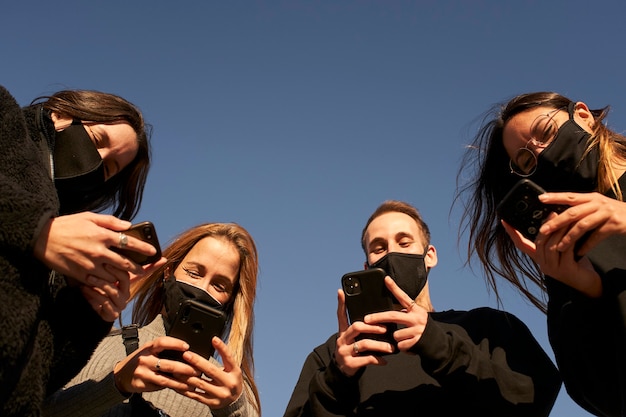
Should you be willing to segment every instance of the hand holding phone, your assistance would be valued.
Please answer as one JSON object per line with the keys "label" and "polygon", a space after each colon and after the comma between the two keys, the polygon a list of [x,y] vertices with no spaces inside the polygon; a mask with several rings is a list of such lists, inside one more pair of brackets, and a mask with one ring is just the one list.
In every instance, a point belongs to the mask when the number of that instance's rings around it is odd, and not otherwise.
{"label": "hand holding phone", "polygon": [[[226,321],[226,316],[224,312],[197,301],[187,299],[180,306],[168,335],[183,340],[189,344],[190,350],[208,359],[214,354],[214,348],[211,341],[214,336],[221,337],[225,327]],[[183,361],[181,351],[165,350],[158,356],[162,358]]]}
{"label": "hand holding phone", "polygon": [[[368,314],[393,310],[393,296],[386,286],[384,281],[386,274],[384,270],[380,268],[372,268],[370,269],[348,273],[342,276],[341,281],[343,290],[345,294],[345,301],[350,325],[356,321],[363,321],[364,317]],[[393,337],[393,333],[397,328],[397,323],[386,323],[387,331],[385,334],[361,334],[356,340],[366,338],[384,341],[396,346],[396,342]]]}
{"label": "hand holding phone", "polygon": [[561,205],[550,205],[542,203],[538,198],[540,194],[545,193],[544,189],[528,179],[522,179],[509,191],[498,205],[496,211],[499,217],[518,231],[525,237],[534,242],[541,226],[552,212],[560,213],[569,207]]}
{"label": "hand holding phone", "polygon": [[156,253],[151,256],[145,255],[130,249],[122,249],[115,247],[110,248],[114,251],[123,255],[138,264],[144,265],[156,262],[162,257],[161,250],[154,225],[150,221],[146,221],[131,226],[127,231],[122,231],[125,235],[134,237],[150,244],[156,249]]}

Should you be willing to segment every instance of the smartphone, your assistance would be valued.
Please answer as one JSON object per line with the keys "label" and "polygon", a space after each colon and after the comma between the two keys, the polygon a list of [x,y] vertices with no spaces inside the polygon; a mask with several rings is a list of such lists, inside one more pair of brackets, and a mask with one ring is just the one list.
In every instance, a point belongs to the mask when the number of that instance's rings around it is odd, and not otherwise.
{"label": "smartphone", "polygon": [[539,231],[539,229],[550,213],[554,212],[559,213],[563,211],[569,207],[562,205],[551,205],[542,203],[539,199],[539,195],[546,192],[540,186],[528,179],[522,179],[509,191],[498,205],[496,209],[498,216],[518,231],[529,240],[534,241]]}
{"label": "smartphone", "polygon": [[131,226],[128,230],[122,232],[129,236],[131,236],[141,240],[150,244],[156,248],[156,252],[154,255],[150,256],[128,249],[121,249],[113,246],[111,249],[123,255],[138,264],[144,265],[158,261],[162,255],[160,246],[154,225],[150,221],[146,221]]}
{"label": "smartphone", "polygon": [[[342,288],[345,294],[345,300],[348,317],[350,324],[356,321],[362,321],[367,314],[386,311],[394,310],[394,301],[395,299],[384,283],[384,279],[387,274],[382,268],[372,268],[364,270],[344,274],[341,279]],[[393,333],[397,328],[397,323],[386,323],[387,331],[385,334],[362,334],[356,339],[361,339],[365,338],[386,341],[396,346],[396,342],[393,337]]]}
{"label": "smartphone", "polygon": [[[168,335],[186,341],[190,346],[190,350],[207,359],[214,355],[214,348],[211,342],[213,336],[221,337],[226,325],[226,313],[200,302],[188,299],[181,304],[171,327]],[[159,357],[174,360],[183,361],[181,351],[167,350],[160,353]]]}

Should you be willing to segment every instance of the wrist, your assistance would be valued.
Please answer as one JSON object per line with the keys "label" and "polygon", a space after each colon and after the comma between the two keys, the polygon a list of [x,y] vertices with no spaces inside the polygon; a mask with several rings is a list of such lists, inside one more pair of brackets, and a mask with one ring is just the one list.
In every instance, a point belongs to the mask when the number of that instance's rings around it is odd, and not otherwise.
{"label": "wrist", "polygon": [[132,393],[125,390],[123,386],[121,375],[119,371],[119,366],[121,362],[121,361],[116,363],[113,370],[113,378],[115,387],[120,394],[127,398],[131,396],[133,394]]}

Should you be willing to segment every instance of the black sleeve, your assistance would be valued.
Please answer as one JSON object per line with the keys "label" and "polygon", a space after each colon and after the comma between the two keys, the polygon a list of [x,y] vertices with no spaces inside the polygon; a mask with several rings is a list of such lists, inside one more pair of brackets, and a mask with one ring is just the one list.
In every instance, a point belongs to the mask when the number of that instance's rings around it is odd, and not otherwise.
{"label": "black sleeve", "polygon": [[320,417],[343,416],[351,415],[351,411],[356,407],[359,398],[357,381],[359,376],[347,377],[339,370],[333,358],[333,354],[337,335],[333,335],[325,344],[317,347],[306,359],[297,383],[293,391],[283,417]]}
{"label": "black sleeve", "polygon": [[[568,286],[550,278],[545,278],[549,296],[548,309],[548,335],[569,396],[580,406],[594,415],[621,415],[622,403],[626,404],[624,358],[625,347],[624,338],[626,331],[623,320],[626,315],[626,298],[619,302],[620,298],[609,292],[599,299],[588,298]],[[621,282],[626,283],[626,277],[621,277]]]}
{"label": "black sleeve", "polygon": [[411,351],[421,356],[423,368],[451,393],[451,398],[465,398],[470,401],[469,408],[484,409],[486,415],[529,416],[548,416],[553,406],[561,386],[561,379],[555,366],[524,324],[513,315],[487,308],[480,308],[459,316],[458,322],[441,322],[429,317],[424,334]]}
{"label": "black sleeve", "polygon": [[66,286],[60,290],[55,299],[55,306],[52,310],[53,314],[49,321],[54,337],[54,355],[51,365],[50,378],[47,389],[47,395],[51,394],[62,387],[86,365],[96,347],[112,328],[112,322],[106,322],[96,313],[77,287]]}

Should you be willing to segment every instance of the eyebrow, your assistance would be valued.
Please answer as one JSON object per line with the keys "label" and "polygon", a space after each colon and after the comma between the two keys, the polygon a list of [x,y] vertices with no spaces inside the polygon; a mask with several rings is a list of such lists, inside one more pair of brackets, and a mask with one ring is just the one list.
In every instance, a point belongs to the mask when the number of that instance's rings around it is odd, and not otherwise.
{"label": "eyebrow", "polygon": [[[399,241],[403,239],[404,238],[408,238],[416,242],[416,238],[409,232],[399,232],[394,235],[394,237],[395,241]],[[386,239],[381,237],[376,237],[370,241],[367,246],[367,247],[369,251],[370,247],[376,244],[386,244]]]}

